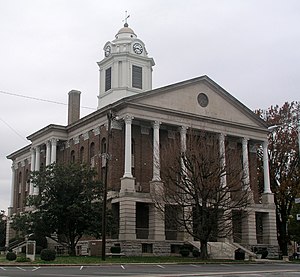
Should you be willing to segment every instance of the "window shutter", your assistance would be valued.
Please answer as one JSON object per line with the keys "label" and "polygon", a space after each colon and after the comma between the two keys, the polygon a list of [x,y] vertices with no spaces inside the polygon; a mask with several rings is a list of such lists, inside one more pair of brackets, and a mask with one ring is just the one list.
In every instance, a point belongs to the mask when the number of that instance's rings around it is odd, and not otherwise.
{"label": "window shutter", "polygon": [[132,87],[142,89],[142,67],[137,66],[133,65],[132,70]]}
{"label": "window shutter", "polygon": [[111,67],[107,69],[106,68],[105,75],[105,91],[109,91],[107,90],[111,89]]}

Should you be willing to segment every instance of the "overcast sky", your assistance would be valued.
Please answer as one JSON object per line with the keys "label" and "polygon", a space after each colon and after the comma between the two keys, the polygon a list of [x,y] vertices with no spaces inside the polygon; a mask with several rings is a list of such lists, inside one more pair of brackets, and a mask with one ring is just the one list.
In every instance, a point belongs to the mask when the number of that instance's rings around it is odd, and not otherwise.
{"label": "overcast sky", "polygon": [[[188,0],[184,1],[176,0],[126,0],[103,1],[99,0],[0,0],[0,132],[1,136],[0,153],[0,210],[7,210],[10,200],[11,174],[11,161],[5,159],[7,155],[30,143],[25,137],[51,123],[66,125],[67,117],[67,106],[13,96],[6,93],[16,94],[63,103],[67,103],[67,93],[73,89],[82,90],[82,105],[96,109],[99,83],[97,62],[103,58],[103,47],[106,42],[113,40],[116,33],[122,27],[126,9],[130,15],[128,22],[139,38],[145,42],[149,56],[154,58],[156,64],[153,70],[153,88],[159,87],[203,75],[207,75],[252,110],[299,99],[300,45],[300,0]],[[82,116],[91,113],[91,109],[81,109]]]}

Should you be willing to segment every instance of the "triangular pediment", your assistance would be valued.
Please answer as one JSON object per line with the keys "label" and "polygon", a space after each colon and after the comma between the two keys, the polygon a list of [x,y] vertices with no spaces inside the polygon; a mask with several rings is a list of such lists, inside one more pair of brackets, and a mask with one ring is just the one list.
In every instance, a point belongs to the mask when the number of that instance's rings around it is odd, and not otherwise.
{"label": "triangular pediment", "polygon": [[140,94],[133,97],[129,97],[126,102],[134,103],[145,107],[183,113],[203,117],[221,122],[233,123],[238,124],[243,124],[247,126],[260,127],[266,127],[265,123],[249,109],[240,102],[208,77],[206,75],[198,78],[193,79],[179,83]]}

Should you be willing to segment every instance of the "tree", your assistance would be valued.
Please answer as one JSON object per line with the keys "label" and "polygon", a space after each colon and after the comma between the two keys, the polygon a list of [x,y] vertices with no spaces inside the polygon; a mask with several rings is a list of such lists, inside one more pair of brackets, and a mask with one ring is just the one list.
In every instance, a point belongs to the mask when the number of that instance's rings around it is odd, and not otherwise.
{"label": "tree", "polygon": [[185,231],[195,239],[200,241],[200,259],[208,259],[207,245],[209,241],[232,234],[232,220],[237,211],[242,216],[247,214],[247,208],[251,200],[251,195],[249,185],[246,177],[243,173],[243,166],[241,156],[241,150],[236,147],[226,147],[226,156],[220,152],[220,142],[216,136],[205,133],[197,133],[190,132],[187,137],[187,146],[185,151],[179,151],[182,149],[179,140],[175,140],[173,144],[169,144],[166,148],[161,150],[161,175],[163,182],[163,186],[157,187],[153,197],[154,201],[158,209],[164,214],[166,229]]}
{"label": "tree", "polygon": [[[39,195],[33,195],[28,197],[28,205],[37,208],[33,211],[19,216],[15,222],[14,227],[19,221],[19,230],[26,229],[26,233],[44,234],[49,236],[56,232],[60,241],[68,245],[70,255],[76,255],[76,245],[80,238],[86,233],[92,233],[96,230],[93,227],[96,222],[101,222],[102,192],[102,184],[96,180],[96,172],[92,169],[82,165],[73,164],[67,165],[52,164],[44,169],[37,171],[31,173],[30,179],[34,186],[39,187]],[[94,227],[99,229],[99,226]]]}
{"label": "tree", "polygon": [[4,213],[5,212],[1,210],[0,213],[0,248],[1,248],[5,246],[6,230],[6,221],[7,219]]}
{"label": "tree", "polygon": [[[277,106],[272,106],[266,110],[260,110],[256,111],[268,124],[270,127],[270,131],[268,139],[270,176],[270,182],[272,193],[274,193],[274,199],[276,207],[276,216],[278,241],[282,255],[288,255],[288,243],[291,241],[288,233],[288,224],[295,198],[300,196],[299,157],[299,147],[297,137],[297,120],[299,120],[300,102],[287,102],[281,107]],[[263,162],[263,156],[262,149],[260,149],[260,181],[261,179],[260,185],[262,188]]]}

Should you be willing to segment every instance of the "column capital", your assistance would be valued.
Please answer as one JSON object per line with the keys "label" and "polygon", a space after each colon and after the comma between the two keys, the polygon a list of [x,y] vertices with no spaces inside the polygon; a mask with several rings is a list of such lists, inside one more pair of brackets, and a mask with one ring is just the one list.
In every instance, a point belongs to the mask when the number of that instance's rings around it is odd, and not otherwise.
{"label": "column capital", "polygon": [[134,117],[130,115],[125,115],[123,118],[123,119],[126,125],[127,124],[131,124],[133,119],[134,119]]}
{"label": "column capital", "polygon": [[52,145],[56,145],[59,140],[57,138],[54,138],[50,139]]}
{"label": "column capital", "polygon": [[152,123],[153,129],[159,129],[161,124],[161,122],[159,121],[155,121],[153,122]]}
{"label": "column capital", "polygon": [[224,138],[228,135],[225,133],[219,133],[219,137]]}
{"label": "column capital", "polygon": [[185,125],[181,126],[178,128],[181,134],[184,135],[186,134],[189,127],[187,126],[183,126]]}
{"label": "column capital", "polygon": [[19,169],[18,168],[18,163],[13,162],[12,166],[11,167],[12,171],[15,170]]}

